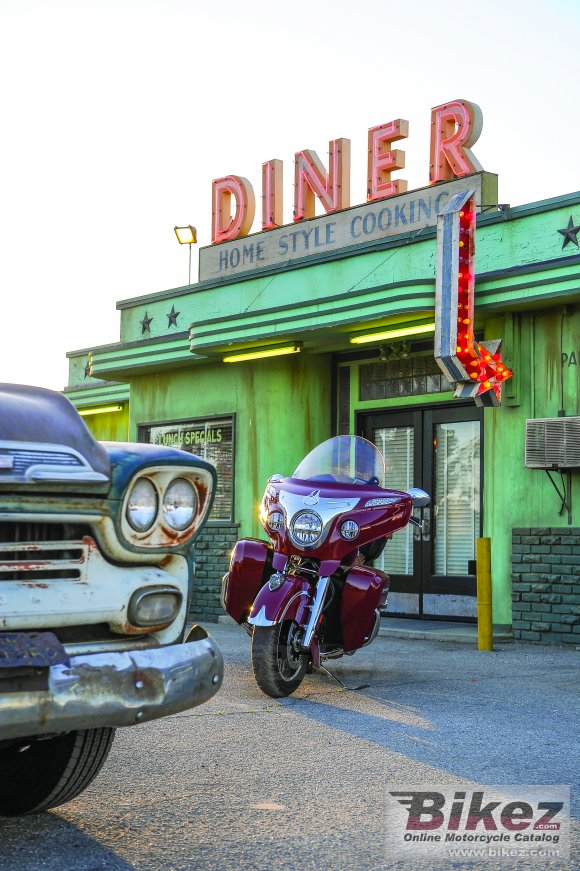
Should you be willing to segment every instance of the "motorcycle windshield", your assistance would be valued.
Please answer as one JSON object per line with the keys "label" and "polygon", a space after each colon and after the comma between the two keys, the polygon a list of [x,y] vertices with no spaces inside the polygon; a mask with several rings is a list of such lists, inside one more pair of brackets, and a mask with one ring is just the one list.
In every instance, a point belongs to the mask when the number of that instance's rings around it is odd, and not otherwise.
{"label": "motorcycle windshield", "polygon": [[360,437],[343,435],[332,438],[320,444],[305,457],[291,476],[297,479],[360,485],[381,485],[385,473],[384,460],[378,448],[372,443]]}

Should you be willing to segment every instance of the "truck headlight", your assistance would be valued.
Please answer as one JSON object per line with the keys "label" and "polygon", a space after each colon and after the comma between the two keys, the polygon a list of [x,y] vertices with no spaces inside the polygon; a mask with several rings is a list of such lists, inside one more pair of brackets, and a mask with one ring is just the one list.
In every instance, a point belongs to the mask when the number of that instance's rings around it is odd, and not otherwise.
{"label": "truck headlight", "polygon": [[146,477],[142,477],[137,480],[132,489],[128,499],[126,510],[126,516],[128,521],[132,528],[138,532],[144,532],[151,528],[156,518],[158,507],[158,498],[156,489],[152,482]]}
{"label": "truck headlight", "polygon": [[120,512],[121,530],[126,541],[139,548],[152,548],[163,549],[182,545],[199,529],[209,512],[214,482],[211,472],[198,466],[176,465],[150,466],[137,474],[127,489]]}
{"label": "truck headlight", "polygon": [[171,587],[151,587],[139,589],[133,594],[129,603],[128,614],[128,620],[133,626],[146,627],[167,625],[173,621],[179,612],[182,602],[182,594],[178,589]]}
{"label": "truck headlight", "polygon": [[197,497],[196,492],[192,484],[184,478],[175,478],[166,490],[163,499],[163,514],[166,521],[173,529],[183,530],[189,527],[197,511]]}

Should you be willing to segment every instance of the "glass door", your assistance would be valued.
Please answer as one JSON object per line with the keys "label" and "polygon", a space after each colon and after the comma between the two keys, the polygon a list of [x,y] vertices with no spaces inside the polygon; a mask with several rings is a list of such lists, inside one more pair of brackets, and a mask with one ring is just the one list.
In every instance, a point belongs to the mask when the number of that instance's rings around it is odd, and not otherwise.
{"label": "glass door", "polygon": [[468,620],[476,618],[475,577],[469,570],[475,557],[475,540],[481,533],[481,410],[471,407],[445,407],[370,414],[362,418],[361,434],[378,445],[385,458],[387,487],[404,490],[412,486],[421,487],[431,495],[431,506],[414,512],[422,521],[421,529],[410,525],[395,535],[375,564],[391,576],[388,614]]}

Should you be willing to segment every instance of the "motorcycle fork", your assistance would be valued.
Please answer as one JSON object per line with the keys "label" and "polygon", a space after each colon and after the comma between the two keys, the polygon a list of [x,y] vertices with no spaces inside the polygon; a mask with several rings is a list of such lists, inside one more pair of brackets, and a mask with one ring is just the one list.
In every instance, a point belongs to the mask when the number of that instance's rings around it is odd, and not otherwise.
{"label": "motorcycle fork", "polygon": [[[315,634],[323,608],[330,582],[330,577],[320,577],[317,582],[314,598],[311,606],[310,615],[306,626],[302,643],[302,648],[304,652],[312,653],[313,660],[318,660],[318,666],[320,661],[318,638]],[[313,665],[317,666],[316,661]]]}

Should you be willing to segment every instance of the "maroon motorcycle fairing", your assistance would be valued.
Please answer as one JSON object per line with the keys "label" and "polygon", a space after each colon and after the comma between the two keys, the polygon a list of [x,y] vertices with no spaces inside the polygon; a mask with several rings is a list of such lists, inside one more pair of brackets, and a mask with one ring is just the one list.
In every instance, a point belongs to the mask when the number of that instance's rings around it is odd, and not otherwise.
{"label": "maroon motorcycle fairing", "polygon": [[344,584],[341,603],[341,621],[343,637],[343,644],[345,652],[353,651],[361,648],[372,631],[376,618],[376,610],[384,605],[387,597],[388,589],[388,583],[385,576],[376,572],[372,568],[364,566],[355,566],[349,571]]}
{"label": "maroon motorcycle fairing", "polygon": [[309,610],[313,600],[313,594],[311,584],[298,576],[287,575],[281,586],[277,589],[272,591],[266,583],[260,590],[253,604],[250,617],[255,618],[260,617],[272,623],[277,623],[287,620],[294,620],[301,626],[305,626],[308,620]]}
{"label": "maroon motorcycle fairing", "polygon": [[[292,478],[286,478],[269,484],[264,497],[262,523],[277,552],[289,555],[301,552],[310,557],[321,559],[320,575],[329,576],[349,553],[382,536],[390,535],[407,525],[413,505],[411,496],[405,492],[384,489],[378,486],[347,486],[337,483],[301,480]],[[288,517],[281,531],[271,530],[267,525],[267,516],[273,511],[285,512],[279,498],[280,490],[299,496],[308,497],[316,491],[319,499],[343,500],[358,498],[358,502],[351,511],[340,511],[329,524],[317,546],[300,548],[291,542],[288,530]],[[340,533],[341,525],[348,520],[354,520],[361,530],[355,540],[345,540]],[[372,499],[394,499],[390,504],[366,508],[366,503]],[[303,505],[316,513],[316,502]]]}
{"label": "maroon motorcycle fairing", "polygon": [[271,571],[273,559],[273,549],[271,545],[264,541],[253,539],[242,539],[237,542],[231,556],[229,572],[224,576],[222,584],[222,605],[224,609],[237,623],[241,623],[247,619],[252,605],[260,589],[266,582]]}

